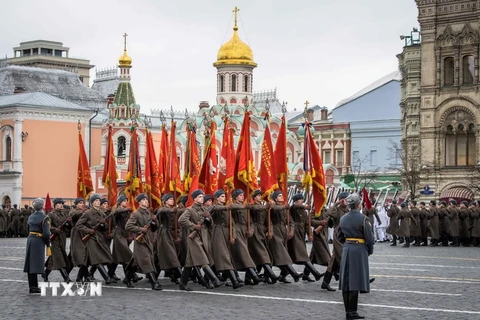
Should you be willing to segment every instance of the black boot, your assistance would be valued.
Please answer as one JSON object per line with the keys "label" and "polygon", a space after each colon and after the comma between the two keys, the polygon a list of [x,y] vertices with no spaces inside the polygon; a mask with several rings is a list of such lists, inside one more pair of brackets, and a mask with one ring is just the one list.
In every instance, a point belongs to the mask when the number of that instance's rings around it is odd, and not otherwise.
{"label": "black boot", "polygon": [[349,317],[346,319],[364,319],[365,317],[358,315],[357,311],[358,305],[358,298],[359,294],[358,291],[350,291],[348,295],[349,301],[349,312],[350,310]]}
{"label": "black boot", "polygon": [[176,284],[180,284],[180,279],[182,274],[182,270],[181,267],[179,267],[171,269],[171,276],[170,278],[171,282],[172,282]]}
{"label": "black boot", "polygon": [[288,276],[288,271],[286,266],[285,265],[280,267],[281,271],[278,282],[279,281],[282,282],[286,284],[292,283],[285,278]]}
{"label": "black boot", "polygon": [[93,267],[96,267],[105,281],[105,284],[115,283],[118,281],[111,279],[106,270],[104,266],[105,265],[99,264]]}
{"label": "black boot", "polygon": [[309,277],[310,273],[310,272],[307,267],[305,267],[303,273],[303,275],[302,280],[304,281],[311,282],[315,282],[315,280],[314,280]]}
{"label": "black boot", "polygon": [[389,246],[396,246],[397,244],[397,237],[398,236],[394,235],[393,236],[392,244]]}
{"label": "black boot", "polygon": [[207,265],[203,267],[203,269],[205,273],[213,284],[215,288],[217,288],[224,285],[225,283],[220,281],[215,274],[209,265]]}
{"label": "black boot", "polygon": [[113,263],[108,265],[108,273],[111,279],[118,281],[122,280],[118,277],[117,277],[115,273],[118,265]]}
{"label": "black boot", "polygon": [[209,284],[211,283],[204,280],[206,279],[202,276],[201,269],[200,267],[196,266],[197,267],[193,267],[192,274],[193,274],[195,279],[197,279],[198,284],[202,285],[203,286],[208,289],[213,289],[213,286]]}
{"label": "black boot", "polygon": [[47,269],[46,268],[43,275],[42,273],[42,277],[44,281],[45,282],[49,282],[49,281],[48,277],[51,272],[51,270]]}
{"label": "black boot", "polygon": [[147,277],[150,281],[152,289],[153,290],[161,291],[163,289],[160,283],[158,282],[154,272],[149,272],[151,273],[146,274]]}
{"label": "black boot", "polygon": [[179,289],[181,290],[188,291],[192,291],[192,289],[186,286],[190,278],[192,269],[191,267],[184,267],[182,273],[180,281]]}
{"label": "black boot", "polygon": [[38,281],[37,274],[30,274],[29,272],[28,276],[29,288],[29,293],[34,294],[41,293],[41,289],[38,286]]}
{"label": "black boot", "polygon": [[328,271],[325,274],[324,279],[321,286],[322,289],[326,289],[328,291],[336,291],[335,289],[331,288],[330,284],[332,277],[332,273]]}
{"label": "black boot", "polygon": [[312,273],[315,278],[316,281],[319,281],[323,276],[313,265],[310,261],[307,261],[305,264],[305,270],[307,270]]}
{"label": "black boot", "polygon": [[249,274],[249,278],[251,279],[253,283],[251,284],[255,285],[258,285],[261,281],[261,280],[258,275],[255,269],[253,268],[249,268],[246,270],[246,274]]}
{"label": "black boot", "polygon": [[66,270],[65,268],[63,268],[59,269],[59,270],[65,282],[70,283],[71,281],[69,277],[69,275]]}
{"label": "black boot", "polygon": [[297,282],[303,277],[303,273],[298,274],[297,272],[292,265],[286,265],[286,268],[288,272],[293,278],[295,282]]}
{"label": "black boot", "polygon": [[86,266],[82,265],[79,268],[76,279],[76,282],[84,282],[84,280],[88,275],[88,268]]}
{"label": "black boot", "polygon": [[126,267],[124,271],[125,271],[125,277],[122,282],[129,288],[133,288],[132,280],[135,274],[135,267],[134,269],[131,265],[130,267]]}
{"label": "black boot", "polygon": [[234,270],[234,272],[238,282],[244,284],[244,282],[241,278],[237,270]]}
{"label": "black boot", "polygon": [[404,243],[403,247],[410,247],[410,238],[409,237],[405,237],[405,245]]}
{"label": "black boot", "polygon": [[228,273],[226,274],[230,280],[231,280],[233,289],[237,289],[244,286],[244,284],[239,282],[235,274],[234,270],[228,270]]}
{"label": "black boot", "polygon": [[275,284],[278,280],[279,279],[275,274],[273,270],[269,264],[264,264],[263,267],[264,269],[265,279],[269,279],[268,278],[271,280],[271,284]]}
{"label": "black boot", "polygon": [[94,265],[90,267],[89,276],[88,276],[91,282],[93,282],[97,280],[95,279],[94,276],[95,271],[96,273],[97,267],[98,266]]}
{"label": "black boot", "polygon": [[346,316],[347,319],[349,319],[350,312],[349,305],[349,291],[342,291],[342,293],[344,305]]}

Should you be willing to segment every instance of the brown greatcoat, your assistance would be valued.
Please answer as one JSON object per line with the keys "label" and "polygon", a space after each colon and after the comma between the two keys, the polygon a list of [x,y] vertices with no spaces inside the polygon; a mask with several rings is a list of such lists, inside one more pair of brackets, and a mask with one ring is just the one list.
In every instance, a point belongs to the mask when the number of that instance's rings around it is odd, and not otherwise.
{"label": "brown greatcoat", "polygon": [[[480,206],[479,208],[478,206],[472,209],[471,210],[471,217],[472,217],[471,221],[472,227],[471,232],[471,236],[476,238],[480,237]],[[476,246],[480,245],[478,242]]]}
{"label": "brown greatcoat", "polygon": [[450,222],[449,229],[449,233],[451,237],[458,237],[460,236],[459,231],[460,233],[459,222],[459,211],[457,207],[456,206],[452,206],[447,209],[448,214],[448,218]]}
{"label": "brown greatcoat", "polygon": [[419,211],[419,219],[420,225],[421,237],[425,239],[428,237],[428,229],[429,223],[428,225],[429,214],[428,210],[425,208],[420,208]]}
{"label": "brown greatcoat", "polygon": [[406,207],[401,209],[399,214],[397,218],[400,222],[400,225],[398,230],[397,231],[397,236],[400,237],[410,237],[410,225],[411,215],[409,210]]}
{"label": "brown greatcoat", "polygon": [[[212,217],[213,227],[211,239],[212,241],[212,256],[214,261],[215,267],[217,271],[232,270],[234,269],[230,243],[229,242],[230,238],[229,225],[229,212],[226,206],[222,205],[215,205],[210,212]],[[234,239],[236,236],[236,229],[232,228],[232,235]]]}
{"label": "brown greatcoat", "polygon": [[438,209],[439,223],[440,230],[440,234],[449,235],[450,233],[450,221],[448,217],[449,212],[448,212],[447,208],[443,207],[442,207]]}
{"label": "brown greatcoat", "polygon": [[366,211],[368,217],[370,221],[371,227],[372,225],[372,232],[374,228],[374,216],[376,219],[378,224],[380,225],[381,223],[380,217],[379,217],[377,209],[375,206],[374,207],[372,202],[372,207]]}
{"label": "brown greatcoat", "polygon": [[[186,236],[187,246],[187,250],[185,264],[186,267],[190,267],[207,265],[211,262],[208,256],[208,249],[210,245],[208,239],[203,239],[203,233],[198,232],[194,238],[188,236],[194,231],[195,224],[203,224],[204,218],[204,213],[208,210],[202,205],[196,203],[186,209],[180,217],[178,223],[184,230]],[[206,243],[202,242],[205,240]]]}
{"label": "brown greatcoat", "polygon": [[129,233],[124,229],[131,213],[131,209],[127,208],[117,207],[114,213],[113,218],[115,226],[113,230],[113,239],[112,254],[113,262],[117,264],[122,264],[127,263],[132,259],[133,254],[129,246],[133,240]]}
{"label": "brown greatcoat", "polygon": [[8,222],[8,214],[6,210],[2,209],[0,209],[0,232],[3,232],[7,231]]}
{"label": "brown greatcoat", "polygon": [[[158,226],[158,221],[150,223],[150,226],[141,243],[135,239],[134,244],[133,257],[136,264],[140,269],[142,273],[147,274],[155,272],[153,238]],[[125,226],[125,231],[132,233],[132,236],[135,238],[141,234],[141,228],[146,227],[149,223],[151,219],[151,214],[149,210],[140,206],[138,209],[131,214]]]}
{"label": "brown greatcoat", "polygon": [[415,237],[420,237],[422,236],[420,222],[420,211],[415,207],[413,207],[410,211],[411,222],[410,227],[410,236]]}
{"label": "brown greatcoat", "polygon": [[272,258],[270,253],[268,249],[268,241],[266,236],[268,223],[267,224],[268,211],[267,207],[260,203],[256,202],[250,207],[251,219],[251,227],[253,231],[253,236],[248,239],[248,248],[251,256],[254,262],[257,266],[265,264],[272,264]]}
{"label": "brown greatcoat", "polygon": [[438,213],[439,209],[435,206],[431,205],[428,211],[426,214],[429,220],[428,222],[430,233],[431,238],[434,239],[438,240],[440,238],[439,227],[439,222]]}
{"label": "brown greatcoat", "polygon": [[[313,239],[312,248],[310,252],[310,261],[315,264],[318,264],[323,266],[327,266],[331,256],[330,250],[328,244],[328,227],[326,227],[318,234],[313,231]],[[312,227],[316,228],[320,226],[320,222],[326,218],[326,211],[327,210],[323,209],[321,215],[318,217],[312,217]]]}
{"label": "brown greatcoat", "polygon": [[66,250],[67,227],[71,226],[70,224],[61,231],[59,229],[62,224],[67,220],[68,216],[67,212],[64,210],[60,210],[56,209],[49,213],[48,215],[51,221],[50,228],[51,233],[58,233],[55,239],[51,243],[51,250],[52,254],[48,260],[48,270],[57,270],[69,266],[70,262],[67,255]]}
{"label": "brown greatcoat", "polygon": [[[348,212],[348,207],[343,208],[338,205],[335,205],[328,209],[327,214],[327,218],[332,219],[334,224],[333,229],[334,227],[333,242],[333,251],[332,256],[337,263],[339,267],[340,265],[343,249],[343,244],[339,241],[338,236],[338,227],[340,222],[340,218]],[[333,261],[328,265],[333,264]]]}
{"label": "brown greatcoat", "polygon": [[400,213],[400,210],[396,204],[392,204],[390,208],[388,209],[387,214],[390,219],[389,224],[386,230],[387,233],[393,235],[397,235],[397,232],[399,228],[398,221],[398,217]]}
{"label": "brown greatcoat", "polygon": [[[248,248],[247,225],[247,210],[244,205],[236,204],[232,204],[232,218],[234,222],[235,236],[235,242],[232,247],[232,254],[233,262],[235,269],[240,270],[244,270],[248,268],[253,268],[256,266],[253,260],[250,255]],[[252,232],[254,230],[251,228]]]}
{"label": "brown greatcoat", "polygon": [[160,269],[165,270],[181,267],[179,259],[179,253],[177,250],[177,245],[182,239],[181,238],[180,230],[177,223],[177,243],[175,241],[175,218],[178,222],[178,208],[172,208],[164,207],[158,209],[156,213],[160,221],[160,227],[158,231],[156,248]]}
{"label": "brown greatcoat", "polygon": [[290,213],[294,224],[294,236],[288,240],[287,245],[288,251],[293,263],[298,264],[302,264],[310,260],[307,251],[305,240],[305,235],[309,232],[308,219],[308,215],[305,209],[305,205],[299,205],[293,204],[290,209]]}
{"label": "brown greatcoat", "polygon": [[469,239],[470,237],[470,230],[471,232],[470,225],[470,213],[469,209],[466,207],[464,208],[460,208],[459,211],[460,231],[460,237],[463,238]]}
{"label": "brown greatcoat", "polygon": [[[177,244],[177,249],[179,253],[179,260],[182,266],[185,266],[185,264],[188,248],[188,237],[189,233],[187,229],[180,226],[182,225],[178,224],[180,231],[180,236],[181,240],[179,244]],[[177,216],[179,217],[183,214],[186,209],[187,208],[183,208],[179,207],[178,208]]]}
{"label": "brown greatcoat", "polygon": [[[105,234],[107,226],[105,222],[104,226],[95,231],[95,232],[85,244],[87,251],[87,257],[89,264],[93,265],[104,264],[108,264],[112,263],[112,258]],[[105,218],[105,213],[99,208],[92,207],[83,213],[76,225],[77,229],[81,230],[82,236],[85,235],[98,224],[100,220]]]}
{"label": "brown greatcoat", "polygon": [[[272,264],[275,266],[280,266],[292,264],[292,261],[289,255],[286,247],[287,239],[287,215],[290,216],[290,214],[283,205],[273,205],[270,210],[271,217],[271,221],[273,233],[273,237],[268,242],[269,249],[271,253],[273,258]],[[290,231],[292,234],[294,228],[293,224],[293,220],[289,217],[289,225]]]}
{"label": "brown greatcoat", "polygon": [[69,214],[72,219],[72,223],[73,227],[70,234],[70,253],[73,266],[87,265],[87,254],[85,245],[82,240],[82,234],[76,225],[78,221],[83,214],[84,210],[78,209],[73,209]]}

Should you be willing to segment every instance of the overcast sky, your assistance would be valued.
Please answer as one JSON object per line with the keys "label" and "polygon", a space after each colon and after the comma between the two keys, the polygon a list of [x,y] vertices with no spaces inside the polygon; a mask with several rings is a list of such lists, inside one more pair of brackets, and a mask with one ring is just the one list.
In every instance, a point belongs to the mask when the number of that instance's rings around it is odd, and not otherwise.
{"label": "overcast sky", "polygon": [[376,80],[398,68],[396,55],[402,51],[403,43],[398,36],[409,33],[417,25],[417,9],[414,0],[217,0],[87,0],[74,2],[62,0],[2,0],[0,56],[13,56],[12,48],[21,42],[40,39],[58,41],[70,48],[70,57],[85,58],[98,68],[115,67],[123,49],[123,32],[128,33],[128,53],[133,58],[132,82],[137,102],[146,114],[151,109],[168,108],[197,110],[199,101],[204,100],[214,103],[216,95],[216,70],[211,64],[216,61],[218,48],[232,36],[233,16],[232,9],[237,5],[240,9],[239,34],[242,40],[251,46],[258,66],[254,71],[254,92],[277,88],[278,99],[288,102],[288,109],[301,108],[305,100],[331,109],[341,100],[350,96]]}

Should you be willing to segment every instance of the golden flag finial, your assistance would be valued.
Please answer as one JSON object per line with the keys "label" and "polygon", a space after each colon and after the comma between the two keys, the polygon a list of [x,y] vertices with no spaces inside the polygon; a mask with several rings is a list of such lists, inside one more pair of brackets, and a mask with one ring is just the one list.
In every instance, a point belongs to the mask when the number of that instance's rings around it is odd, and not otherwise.
{"label": "golden flag finial", "polygon": [[128,34],[126,33],[123,34],[124,40],[124,51],[128,50],[127,49],[127,45],[126,47],[127,43],[127,38]]}

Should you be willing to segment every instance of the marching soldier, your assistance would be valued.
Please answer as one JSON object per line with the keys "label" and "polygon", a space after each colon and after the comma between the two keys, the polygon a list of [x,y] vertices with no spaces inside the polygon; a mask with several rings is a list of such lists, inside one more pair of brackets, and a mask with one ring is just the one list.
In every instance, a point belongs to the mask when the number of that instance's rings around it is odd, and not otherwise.
{"label": "marching soldier", "polygon": [[457,201],[453,199],[449,199],[449,206],[447,210],[448,214],[449,224],[449,231],[450,235],[452,238],[453,242],[453,246],[459,246],[459,238],[460,234],[459,221],[459,214],[457,206]]}
{"label": "marching soldier", "polygon": [[2,205],[2,209],[0,211],[0,236],[1,238],[5,238],[7,236],[8,218],[8,214],[6,210],[6,206],[4,205]]}
{"label": "marching soldier", "polygon": [[145,274],[149,280],[152,290],[162,290],[162,285],[158,282],[155,267],[153,242],[154,234],[158,228],[158,224],[157,217],[149,212],[149,202],[147,194],[142,193],[135,198],[140,207],[136,211],[132,213],[125,226],[125,230],[134,234],[137,236],[134,243],[133,259],[132,260],[127,267],[124,282],[128,287],[134,287],[131,283],[135,273],[134,263],[140,268],[141,272]]}
{"label": "marching soldier", "polygon": [[186,209],[180,217],[178,222],[188,235],[187,238],[187,251],[185,265],[182,274],[180,285],[180,290],[192,291],[187,285],[193,267],[200,266],[202,267],[206,275],[212,282],[216,288],[224,284],[224,283],[219,280],[209,265],[210,261],[207,249],[210,243],[203,243],[202,239],[203,235],[201,231],[205,220],[210,219],[207,209],[203,206],[204,194],[202,190],[198,189],[193,191],[191,195],[194,202],[194,204]]}
{"label": "marching soldier", "polygon": [[278,280],[278,278],[273,271],[271,266],[272,264],[272,260],[271,255],[268,250],[268,241],[273,237],[271,219],[268,222],[268,213],[270,208],[262,204],[262,196],[260,190],[255,190],[252,195],[254,202],[250,207],[251,218],[253,234],[252,237],[248,238],[248,247],[250,255],[257,267],[257,271],[260,272],[263,267],[265,282],[272,284],[275,284]]}
{"label": "marching soldier", "polygon": [[472,226],[472,236],[474,239],[473,245],[479,247],[480,247],[480,200],[478,201],[474,201],[471,210],[472,222],[471,220]]}
{"label": "marching soldier", "polygon": [[347,320],[352,319],[364,319],[357,312],[359,292],[367,294],[370,290],[370,285],[368,256],[373,254],[374,242],[374,236],[369,219],[360,213],[361,203],[360,197],[355,193],[348,196],[346,201],[350,210],[349,212],[340,218],[337,234],[338,239],[340,243],[344,243],[340,271],[340,278],[339,287],[342,291]]}
{"label": "marching soldier", "polygon": [[460,209],[458,210],[459,214],[460,228],[460,241],[463,247],[464,246],[470,246],[470,235],[471,231],[470,224],[470,212],[468,208],[468,202],[463,200],[460,204]]}
{"label": "marching soldier", "polygon": [[287,246],[289,254],[294,264],[300,264],[305,266],[305,270],[309,274],[303,275],[302,280],[310,282],[315,282],[309,276],[310,272],[314,277],[317,282],[323,277],[312,264],[309,258],[307,251],[305,240],[306,235],[308,235],[308,239],[311,243],[313,240],[313,235],[311,235],[312,231],[308,223],[309,215],[306,210],[310,210],[310,205],[303,205],[304,197],[301,193],[298,193],[293,196],[293,204],[290,208],[291,217],[294,223],[294,236],[288,240]]}
{"label": "marching soldier", "polygon": [[330,284],[333,274],[338,281],[338,274],[340,266],[342,255],[343,245],[339,241],[337,236],[340,219],[348,210],[347,205],[345,200],[349,195],[346,191],[339,194],[337,203],[333,206],[327,211],[327,216],[329,220],[329,226],[332,226],[334,228],[333,249],[333,253],[329,261],[327,269],[321,287],[322,289],[326,289],[328,291],[337,291],[330,286]]}
{"label": "marching soldier", "polygon": [[425,201],[424,203],[423,201],[419,203],[419,220],[421,235],[420,240],[421,238],[421,246],[428,246],[428,239],[429,217],[429,213],[427,209],[425,207]]}
{"label": "marching soldier", "polygon": [[410,240],[414,239],[416,241],[411,245],[414,246],[420,246],[421,238],[422,232],[421,234],[420,221],[420,211],[416,208],[417,202],[413,200],[410,204],[410,215],[412,223],[411,222],[410,229]]}
{"label": "marching soldier", "polygon": [[392,235],[393,239],[391,246],[395,246],[397,245],[397,241],[398,223],[398,216],[400,212],[400,210],[397,205],[397,201],[392,199],[392,203],[390,207],[387,212],[387,215],[390,219],[388,227],[387,226],[386,232]]}
{"label": "marching soldier", "polygon": [[86,256],[86,250],[85,245],[82,240],[82,235],[80,231],[76,225],[85,210],[84,198],[77,198],[74,202],[74,208],[69,214],[72,220],[71,223],[72,226],[70,240],[70,250],[69,254],[71,258],[71,269],[75,266],[80,267],[77,275],[76,282],[90,281],[88,272]]}
{"label": "marching soldier", "polygon": [[27,229],[29,233],[27,240],[25,261],[24,268],[24,272],[28,273],[29,293],[42,293],[38,286],[38,281],[37,274],[41,274],[44,272],[45,254],[46,256],[45,247],[50,247],[50,234],[49,219],[43,211],[44,202],[40,197],[32,201],[35,212],[29,216]]}
{"label": "marching soldier", "polygon": [[21,219],[19,220],[21,221],[20,228],[20,234],[22,237],[27,236],[26,232],[26,228],[28,223],[28,218],[31,213],[29,209],[27,203],[21,211],[20,214]]}
{"label": "marching soldier", "polygon": [[401,237],[405,238],[405,243],[403,247],[410,247],[410,221],[411,217],[410,212],[407,207],[407,203],[406,202],[402,202],[400,212],[397,218],[397,219],[400,223],[399,230],[398,228],[397,234],[400,238]]}
{"label": "marching soldier", "polygon": [[436,205],[436,201],[431,199],[430,204],[428,217],[429,221],[429,227],[431,239],[431,243],[430,246],[438,246],[440,236],[439,229],[439,224],[438,211],[439,211]]}
{"label": "marching soldier", "polygon": [[[309,257],[312,264],[316,264],[324,266],[328,266],[328,263],[331,257],[330,250],[328,244],[328,220],[326,217],[326,209],[323,207],[321,213],[319,217],[312,217],[312,227],[314,228],[312,246]],[[304,275],[308,276],[309,275],[307,270],[304,270]],[[321,276],[325,276],[322,273]]]}
{"label": "marching soldier", "polygon": [[11,220],[11,224],[12,236],[15,237],[19,237],[20,225],[21,225],[20,218],[20,212],[17,208],[17,204],[14,204],[10,214]]}
{"label": "marching soldier", "polygon": [[59,270],[65,282],[70,282],[69,275],[66,269],[70,269],[70,261],[66,252],[67,228],[71,228],[71,218],[65,212],[63,207],[64,201],[60,197],[53,200],[54,210],[48,215],[51,222],[51,233],[56,234],[56,238],[51,243],[51,247],[52,255],[47,259],[44,275],[44,281],[48,283],[48,276],[52,270]]}
{"label": "marching soldier", "polygon": [[98,195],[94,195],[89,198],[91,207],[83,213],[77,222],[76,228],[86,235],[90,235],[90,239],[85,242],[87,254],[88,263],[97,269],[98,269],[106,284],[115,283],[117,282],[109,276],[104,266],[112,263],[112,257],[105,234],[107,229],[105,220],[106,216],[100,206],[101,199]]}
{"label": "marching soldier", "polygon": [[448,212],[446,206],[447,208],[447,204],[445,201],[441,201],[440,204],[438,212],[439,217],[440,235],[440,241],[442,246],[448,246],[449,244],[448,242],[450,233],[449,229],[450,229],[449,225]]}
{"label": "marching soldier", "polygon": [[376,206],[375,208],[376,201],[373,197],[371,200],[372,206],[371,208],[366,210],[366,215],[368,216],[373,231],[374,221],[374,217],[376,218],[378,225],[381,225],[382,223],[380,218]]}

